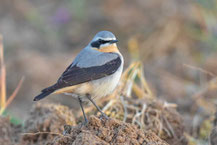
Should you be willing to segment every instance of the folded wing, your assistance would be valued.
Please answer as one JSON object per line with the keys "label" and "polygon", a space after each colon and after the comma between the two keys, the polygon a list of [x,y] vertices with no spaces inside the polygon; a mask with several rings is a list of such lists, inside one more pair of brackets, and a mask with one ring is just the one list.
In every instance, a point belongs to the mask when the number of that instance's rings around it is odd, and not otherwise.
{"label": "folded wing", "polygon": [[75,85],[91,81],[91,80],[95,80],[111,75],[117,71],[121,64],[121,60],[120,57],[118,57],[102,65],[98,66],[87,67],[85,68],[79,67],[75,65],[73,66],[69,66],[64,72],[59,79],[56,84],[41,91],[44,92],[48,92],[52,91],[52,92],[59,89]]}
{"label": "folded wing", "polygon": [[[78,62],[77,66],[75,63],[74,65],[74,63],[67,68],[58,80],[57,83],[47,88],[43,89],[39,95],[34,98],[34,101],[37,101],[42,99],[51,94],[57,90],[72,86],[91,81],[91,80],[95,80],[111,75],[117,71],[120,66],[122,62],[120,61],[122,61],[119,55],[117,54],[104,54],[95,58],[94,61],[90,59],[91,60],[86,59],[86,62]],[[86,67],[89,66],[91,67]]]}

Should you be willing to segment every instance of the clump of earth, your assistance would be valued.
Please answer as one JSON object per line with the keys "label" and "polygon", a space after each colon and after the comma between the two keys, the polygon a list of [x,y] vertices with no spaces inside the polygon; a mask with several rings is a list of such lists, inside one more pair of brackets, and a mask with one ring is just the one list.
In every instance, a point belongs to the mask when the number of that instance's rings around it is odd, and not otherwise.
{"label": "clump of earth", "polygon": [[[151,129],[142,129],[138,128],[138,126],[115,119],[111,118],[107,119],[93,115],[89,117],[89,122],[85,125],[81,123],[76,124],[76,119],[73,114],[73,110],[72,110],[65,106],[56,104],[41,104],[37,103],[32,109],[29,114],[27,119],[24,122],[23,126],[19,125],[19,126],[11,124],[9,117],[0,117],[0,144],[3,145],[15,144],[16,145],[39,145],[43,144],[52,145],[60,145],[83,144],[100,144],[104,145],[111,144],[127,144],[162,145],[166,145],[171,144],[171,139],[169,142],[156,133],[156,131]],[[174,118],[168,120],[174,122],[177,126],[181,122],[179,117],[177,122]],[[175,114],[170,112],[173,116],[178,115],[177,111]],[[153,104],[152,109],[157,108]]]}

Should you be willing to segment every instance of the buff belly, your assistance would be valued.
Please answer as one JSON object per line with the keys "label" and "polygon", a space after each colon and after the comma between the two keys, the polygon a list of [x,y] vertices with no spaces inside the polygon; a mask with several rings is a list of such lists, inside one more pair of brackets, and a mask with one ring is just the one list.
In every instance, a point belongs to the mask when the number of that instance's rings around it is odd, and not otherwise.
{"label": "buff belly", "polygon": [[110,76],[108,76],[104,78],[97,80],[91,82],[93,87],[91,94],[92,94],[92,97],[97,99],[98,98],[103,97],[107,95],[108,95],[113,92],[117,85],[119,81],[121,76],[121,72],[116,72],[116,73]]}
{"label": "buff belly", "polygon": [[90,94],[93,99],[97,99],[103,97],[112,93],[117,86],[121,76],[122,70],[121,68],[112,75],[96,80],[92,81],[88,83],[81,84],[79,87],[74,90],[74,93],[79,95],[84,96],[87,94]]}

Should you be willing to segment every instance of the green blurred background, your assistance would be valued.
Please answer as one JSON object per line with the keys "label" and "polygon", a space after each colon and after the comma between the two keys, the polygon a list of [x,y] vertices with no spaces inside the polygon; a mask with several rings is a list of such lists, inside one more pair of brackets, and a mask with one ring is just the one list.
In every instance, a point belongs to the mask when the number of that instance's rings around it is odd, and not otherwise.
{"label": "green blurred background", "polygon": [[[161,99],[178,104],[178,110],[183,114],[185,122],[190,122],[190,127],[195,115],[206,116],[201,118],[206,118],[212,115],[215,111],[215,106],[217,95],[216,83],[215,80],[217,72],[217,0],[211,0],[138,0],[105,0],[103,1],[97,0],[20,0],[0,0],[0,33],[4,36],[5,59],[7,71],[7,91],[9,95],[16,87],[21,77],[25,75],[25,80],[17,96],[8,109],[9,113],[22,121],[33,104],[32,99],[44,88],[54,83],[59,76],[72,61],[78,52],[87,45],[94,35],[99,31],[104,30],[108,30],[114,33],[119,41],[118,45],[125,58],[125,69],[132,61],[141,60],[144,65],[145,76],[154,94]],[[61,95],[57,96],[51,96],[43,101],[58,102],[75,108],[73,99],[67,96]],[[210,87],[210,82],[214,82],[214,86]]]}

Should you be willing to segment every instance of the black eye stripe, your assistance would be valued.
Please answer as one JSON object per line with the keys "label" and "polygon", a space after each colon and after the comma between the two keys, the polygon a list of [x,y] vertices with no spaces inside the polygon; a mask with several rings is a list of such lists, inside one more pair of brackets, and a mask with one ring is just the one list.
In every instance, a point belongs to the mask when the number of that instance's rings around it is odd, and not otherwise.
{"label": "black eye stripe", "polygon": [[91,43],[91,46],[97,48],[99,48],[101,44],[105,44],[110,42],[110,40],[104,40],[100,39],[98,40],[97,40]]}
{"label": "black eye stripe", "polygon": [[103,44],[111,42],[108,40],[104,40],[100,39],[98,40],[100,44]]}
{"label": "black eye stripe", "polygon": [[101,44],[97,41],[95,41],[91,43],[91,45],[92,47],[99,48]]}

